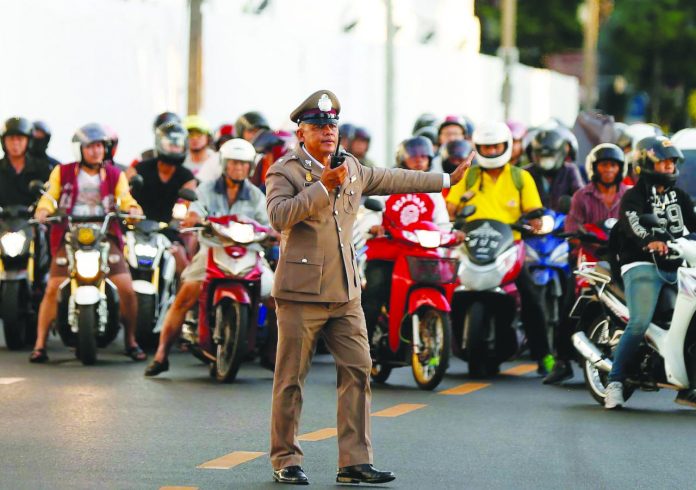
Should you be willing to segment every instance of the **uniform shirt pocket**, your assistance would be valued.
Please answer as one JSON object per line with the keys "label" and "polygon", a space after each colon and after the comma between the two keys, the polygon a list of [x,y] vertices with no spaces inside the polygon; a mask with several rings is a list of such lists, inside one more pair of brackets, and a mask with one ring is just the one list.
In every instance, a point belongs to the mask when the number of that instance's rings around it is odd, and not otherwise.
{"label": "uniform shirt pocket", "polygon": [[360,196],[356,189],[356,185],[352,184],[344,188],[341,198],[343,202],[344,212],[351,214],[356,214],[359,208],[360,204]]}
{"label": "uniform shirt pocket", "polygon": [[322,274],[323,272],[323,250],[319,252],[308,253],[297,253],[289,254],[285,260],[285,265],[280,283],[280,288],[285,291],[317,295],[320,294]]}

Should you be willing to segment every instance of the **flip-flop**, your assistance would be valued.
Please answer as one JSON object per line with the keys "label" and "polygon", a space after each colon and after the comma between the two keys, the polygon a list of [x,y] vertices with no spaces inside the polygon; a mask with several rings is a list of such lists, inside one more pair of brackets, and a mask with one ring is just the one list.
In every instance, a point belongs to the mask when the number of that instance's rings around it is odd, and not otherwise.
{"label": "flip-flop", "polygon": [[49,359],[45,348],[40,349],[34,349],[31,353],[29,358],[29,362],[34,363],[46,363]]}
{"label": "flip-flop", "polygon": [[147,355],[140,347],[136,345],[137,346],[127,347],[124,351],[124,355],[128,356],[134,361],[144,361],[147,359]]}

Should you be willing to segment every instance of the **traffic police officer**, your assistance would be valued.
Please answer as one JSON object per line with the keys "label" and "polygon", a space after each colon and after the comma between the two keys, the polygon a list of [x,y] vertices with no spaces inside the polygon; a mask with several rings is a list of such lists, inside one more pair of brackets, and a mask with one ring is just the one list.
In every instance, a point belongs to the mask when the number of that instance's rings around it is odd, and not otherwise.
{"label": "traffic police officer", "polygon": [[311,95],[291,113],[290,119],[299,125],[297,131],[298,147],[272,165],[267,174],[267,208],[271,225],[281,233],[281,250],[273,291],[276,302],[279,335],[273,391],[270,453],[274,479],[280,483],[307,484],[308,480],[301,467],[303,456],[297,437],[305,381],[319,334],[323,332],[326,343],[336,362],[337,372],[337,429],[339,452],[337,481],[343,483],[381,483],[393,480],[395,474],[376,470],[372,465],[373,457],[370,436],[370,381],[371,361],[364,317],[360,302],[361,282],[352,241],[353,227],[362,196],[417,192],[436,192],[461,180],[465,165],[448,175],[362,166],[354,156],[344,153],[337,158],[339,101],[331,91],[321,90]]}

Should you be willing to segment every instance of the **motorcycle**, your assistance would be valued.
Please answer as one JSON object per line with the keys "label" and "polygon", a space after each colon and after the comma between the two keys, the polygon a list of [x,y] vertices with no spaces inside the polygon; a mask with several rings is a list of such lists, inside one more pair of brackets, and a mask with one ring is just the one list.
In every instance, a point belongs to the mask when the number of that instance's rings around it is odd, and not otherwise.
{"label": "motorcycle", "polygon": [[[406,227],[384,226],[387,236],[369,239],[368,248],[390,248],[398,257],[393,266],[389,303],[383,305],[369,342],[373,356],[372,378],[381,384],[387,380],[393,368],[411,365],[414,380],[420,389],[432,390],[439,385],[449,365],[451,334],[450,317],[450,302],[456,283],[458,260],[444,256],[438,248],[453,246],[456,240],[455,234],[442,231],[432,222],[420,221]],[[382,211],[383,203],[369,198],[365,203],[366,208],[375,211]]]}
{"label": "motorcycle", "polygon": [[454,291],[452,315],[454,344],[453,351],[456,356],[468,362],[470,377],[487,377],[499,374],[500,364],[510,358],[518,351],[522,338],[518,324],[520,305],[519,294],[514,283],[524,266],[525,256],[525,242],[514,240],[512,229],[528,233],[531,229],[524,221],[541,217],[543,211],[537,210],[523,216],[518,223],[510,225],[495,220],[479,219],[466,222],[467,218],[475,213],[475,207],[467,204],[460,212],[454,226],[467,234],[464,243],[458,250],[461,260],[459,271],[459,284]]}
{"label": "motorcycle", "polygon": [[[646,391],[656,391],[663,387],[680,390],[689,388],[689,374],[694,377],[694,332],[692,326],[696,312],[696,295],[693,288],[696,283],[696,243],[693,235],[688,238],[684,237],[674,238],[667,242],[671,257],[684,259],[686,264],[678,269],[677,293],[674,287],[663,286],[653,319],[646,333],[636,370],[630,374],[624,384],[624,400],[628,399],[637,388]],[[603,405],[614,352],[629,320],[629,314],[620,280],[608,269],[597,263],[584,262],[576,274],[587,281],[592,289],[586,294],[583,303],[579,299],[575,306],[580,308],[580,330],[572,336],[574,346],[581,356],[586,387],[595,400]],[[653,215],[642,215],[639,220],[646,228],[659,228],[657,218]],[[691,367],[687,369],[687,356]]]}
{"label": "motorcycle", "polygon": [[[33,206],[12,205],[0,209],[0,317],[3,321],[3,326],[6,345],[11,350],[17,350],[34,341],[36,334],[36,325],[38,308],[45,288],[45,274],[48,269],[49,259],[47,245],[40,246],[39,231],[33,218]],[[36,187],[36,183],[31,183],[29,188]],[[39,181],[38,186],[42,185]]]}
{"label": "motorcycle", "polygon": [[525,262],[542,302],[546,319],[546,328],[549,345],[552,346],[554,341],[554,333],[560,322],[565,292],[570,283],[569,247],[564,230],[565,218],[570,205],[569,200],[567,208],[560,211],[546,210],[542,222],[542,229],[534,233],[525,234]]}
{"label": "motorcycle", "polygon": [[[241,362],[253,354],[257,344],[263,342],[268,332],[259,327],[259,320],[264,321],[267,312],[261,302],[261,283],[263,254],[249,246],[258,243],[266,242],[272,230],[252,220],[236,215],[218,217],[208,217],[202,225],[181,231],[198,231],[200,244],[208,247],[206,274],[198,304],[197,325],[189,323],[186,327],[184,337],[192,354],[209,364],[211,377],[222,383],[231,383],[236,378]],[[183,188],[179,193],[180,197],[188,201],[196,200],[195,192]]]}

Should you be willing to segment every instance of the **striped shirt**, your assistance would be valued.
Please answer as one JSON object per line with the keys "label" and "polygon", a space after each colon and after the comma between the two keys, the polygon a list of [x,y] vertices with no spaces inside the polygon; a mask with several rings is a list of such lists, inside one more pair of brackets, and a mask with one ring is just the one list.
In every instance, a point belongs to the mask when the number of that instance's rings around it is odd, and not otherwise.
{"label": "striped shirt", "polygon": [[612,205],[608,208],[603,201],[602,194],[597,188],[594,183],[589,183],[577,191],[572,198],[570,210],[565,222],[565,232],[576,232],[580,226],[589,223],[598,223],[610,218],[619,218],[620,203],[622,196],[630,188],[622,183],[619,187]]}

